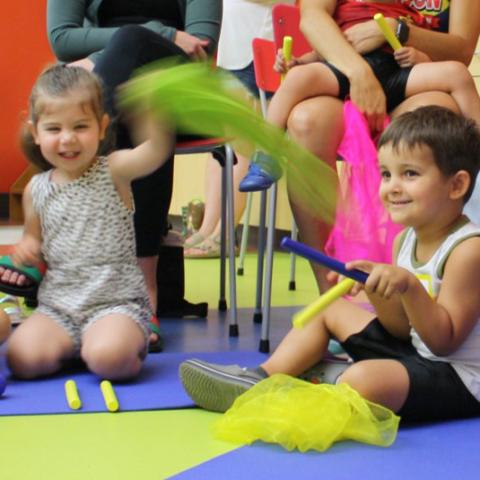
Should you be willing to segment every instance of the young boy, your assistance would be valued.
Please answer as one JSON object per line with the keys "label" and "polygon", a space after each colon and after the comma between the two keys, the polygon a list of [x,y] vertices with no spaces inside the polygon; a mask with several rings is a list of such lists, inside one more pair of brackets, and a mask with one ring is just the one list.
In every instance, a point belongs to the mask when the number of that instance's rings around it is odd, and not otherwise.
{"label": "young boy", "polygon": [[353,294],[364,288],[376,311],[375,315],[344,299],[339,299],[303,328],[291,330],[271,357],[257,369],[212,365],[196,360],[185,361],[180,367],[180,375],[185,388],[194,401],[203,408],[218,411],[225,411],[241,393],[265,377],[277,373],[299,375],[320,360],[326,351],[329,337],[336,338],[355,362],[336,378],[336,383],[347,383],[368,400],[384,405],[408,420],[436,420],[480,415],[480,228],[473,224],[462,214],[463,206],[471,194],[480,165],[480,134],[474,122],[440,107],[428,106],[402,115],[384,132],[379,143],[379,161],[382,177],[380,196],[394,221],[407,227],[399,235],[394,244],[395,265],[379,264],[361,260],[350,262],[346,268],[358,268],[370,274],[365,286],[355,285]]}

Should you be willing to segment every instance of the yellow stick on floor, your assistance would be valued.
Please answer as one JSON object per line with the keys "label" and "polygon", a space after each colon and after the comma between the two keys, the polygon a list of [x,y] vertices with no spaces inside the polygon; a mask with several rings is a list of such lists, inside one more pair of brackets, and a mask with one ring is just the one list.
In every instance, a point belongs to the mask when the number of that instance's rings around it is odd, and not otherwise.
{"label": "yellow stick on floor", "polygon": [[390,27],[381,13],[376,13],[373,18],[376,21],[387,41],[394,50],[397,50],[403,47]]}
{"label": "yellow stick on floor", "polygon": [[65,383],[65,393],[68,405],[71,409],[76,410],[80,409],[82,405],[78,392],[76,384],[74,380],[67,380]]}
{"label": "yellow stick on floor", "polygon": [[336,300],[349,292],[355,283],[353,279],[346,278],[330,289],[322,295],[314,302],[294,315],[292,321],[294,328],[302,328],[310,321],[321,311],[327,307]]}
{"label": "yellow stick on floor", "polygon": [[111,382],[107,380],[103,380],[100,384],[100,386],[104,399],[105,404],[107,408],[110,412],[115,412],[119,410],[119,404]]}

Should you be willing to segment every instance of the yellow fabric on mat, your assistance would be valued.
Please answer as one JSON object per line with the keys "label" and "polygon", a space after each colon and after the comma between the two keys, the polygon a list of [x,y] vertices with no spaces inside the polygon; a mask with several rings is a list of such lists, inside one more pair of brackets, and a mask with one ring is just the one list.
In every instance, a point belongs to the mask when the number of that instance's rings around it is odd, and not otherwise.
{"label": "yellow fabric on mat", "polygon": [[288,450],[298,449],[303,452],[312,449],[325,452],[335,441],[352,440],[380,446],[389,446],[395,441],[400,418],[388,409],[363,399],[357,392],[345,384],[335,385],[321,384],[317,385],[282,374],[278,374],[265,379],[237,398],[232,406],[212,427],[216,437],[239,444],[250,444],[258,439],[270,443],[278,443]]}

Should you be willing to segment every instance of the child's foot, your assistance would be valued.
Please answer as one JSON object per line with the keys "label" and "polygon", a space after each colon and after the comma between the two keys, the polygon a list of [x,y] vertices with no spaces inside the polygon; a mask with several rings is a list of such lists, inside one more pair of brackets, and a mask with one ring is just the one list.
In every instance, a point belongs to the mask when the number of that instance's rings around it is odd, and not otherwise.
{"label": "child's foot", "polygon": [[[195,404],[207,410],[218,412],[224,412],[230,408],[238,396],[242,394],[256,384],[267,377],[266,373],[261,369],[243,368],[237,365],[220,365],[208,363],[197,359],[191,359],[180,364],[179,374],[184,388]],[[298,377],[312,383],[324,383],[335,384],[337,379],[352,363],[345,361],[330,361],[326,360],[318,363]]]}
{"label": "child's foot", "polygon": [[180,366],[179,371],[180,378],[185,389],[188,394],[197,405],[207,410],[219,412],[225,412],[233,403],[237,397],[256,384],[265,378],[257,370],[248,368],[242,368],[237,365],[220,365],[212,364],[196,359],[184,361]]}
{"label": "child's foot", "polygon": [[270,188],[272,184],[279,180],[283,174],[282,169],[278,162],[268,155],[257,150],[252,157],[247,175],[243,178],[239,185],[239,190],[243,192],[261,191]]}

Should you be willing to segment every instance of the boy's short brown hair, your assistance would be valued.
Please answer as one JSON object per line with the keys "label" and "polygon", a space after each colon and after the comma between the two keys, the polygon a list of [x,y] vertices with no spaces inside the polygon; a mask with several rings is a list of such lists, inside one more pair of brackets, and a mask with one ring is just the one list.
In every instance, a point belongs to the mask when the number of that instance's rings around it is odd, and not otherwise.
{"label": "boy's short brown hair", "polygon": [[468,201],[473,191],[480,166],[480,131],[474,121],[457,114],[443,107],[435,106],[424,106],[413,111],[407,112],[392,121],[389,127],[383,132],[378,143],[378,149],[390,143],[395,150],[401,147],[413,148],[424,145],[428,146],[433,154],[434,160],[440,171],[446,176],[450,176],[461,170],[467,171],[471,179],[471,183],[464,197],[464,204]]}

